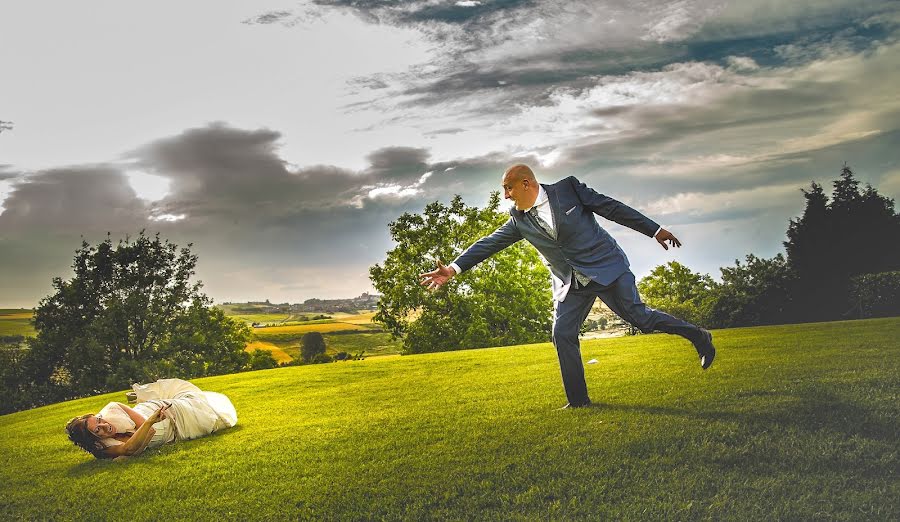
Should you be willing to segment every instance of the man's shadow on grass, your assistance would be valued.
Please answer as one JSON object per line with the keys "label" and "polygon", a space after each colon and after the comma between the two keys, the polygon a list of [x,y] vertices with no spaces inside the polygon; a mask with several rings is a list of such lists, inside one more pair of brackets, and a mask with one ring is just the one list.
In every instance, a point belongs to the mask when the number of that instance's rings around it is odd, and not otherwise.
{"label": "man's shadow on grass", "polygon": [[[898,427],[887,414],[880,415],[858,404],[846,402],[833,394],[819,390],[807,390],[799,393],[762,391],[748,393],[757,397],[772,397],[773,402],[768,405],[758,403],[746,411],[704,410],[706,403],[682,408],[633,404],[595,403],[597,414],[607,411],[687,417],[694,421],[736,423],[741,427],[738,433],[726,432],[722,440],[715,441],[715,426],[702,430],[714,446],[707,446],[703,441],[698,449],[703,458],[695,461],[701,465],[729,469],[740,468],[749,473],[763,475],[777,471],[803,469],[841,473],[853,472],[860,476],[885,477],[893,472],[888,459],[878,457],[892,451],[898,437]],[[737,408],[743,406],[732,397],[728,403]]]}
{"label": "man's shadow on grass", "polygon": [[763,390],[747,392],[723,400],[737,408],[742,406],[740,400],[745,398],[748,402],[757,397],[771,397],[778,400],[767,406],[757,407],[750,411],[704,410],[705,403],[692,407],[681,408],[649,405],[594,402],[596,412],[618,411],[689,417],[703,420],[737,422],[755,431],[771,431],[773,427],[792,428],[805,432],[815,432],[828,431],[840,433],[847,438],[858,437],[881,442],[892,442],[898,439],[898,426],[863,406],[845,401],[833,393],[819,389],[809,389],[798,392],[770,391]]}
{"label": "man's shadow on grass", "polygon": [[97,459],[91,456],[89,460],[85,460],[69,469],[67,473],[68,477],[79,477],[90,476],[125,466],[129,467],[138,466],[149,469],[169,466],[170,463],[156,457],[163,455],[176,450],[176,445],[188,450],[195,444],[200,444],[204,442],[210,442],[220,437],[241,431],[245,425],[239,424],[230,428],[225,429],[204,437],[187,441],[177,441],[173,443],[166,444],[154,449],[146,450],[140,455],[119,460],[113,459]]}

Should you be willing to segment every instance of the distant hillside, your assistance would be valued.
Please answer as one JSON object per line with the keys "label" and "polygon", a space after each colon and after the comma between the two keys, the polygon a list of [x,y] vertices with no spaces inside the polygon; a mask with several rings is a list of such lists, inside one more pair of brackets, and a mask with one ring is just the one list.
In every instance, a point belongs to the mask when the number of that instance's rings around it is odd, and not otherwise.
{"label": "distant hillside", "polygon": [[363,309],[352,313],[340,312],[330,312],[316,309],[305,312],[292,311],[290,305],[270,305],[263,303],[228,303],[219,306],[229,316],[242,321],[252,328],[253,339],[247,346],[248,351],[259,349],[271,351],[278,363],[287,362],[300,357],[300,340],[305,333],[318,332],[324,335],[329,356],[343,351],[352,355],[363,354],[367,356],[397,354],[402,351],[402,341],[394,340],[373,321],[374,313]]}
{"label": "distant hillside", "polygon": [[33,310],[17,308],[19,309],[0,309],[0,337],[11,336],[25,336],[27,337],[34,336],[36,333],[31,323],[31,319],[33,315]]}

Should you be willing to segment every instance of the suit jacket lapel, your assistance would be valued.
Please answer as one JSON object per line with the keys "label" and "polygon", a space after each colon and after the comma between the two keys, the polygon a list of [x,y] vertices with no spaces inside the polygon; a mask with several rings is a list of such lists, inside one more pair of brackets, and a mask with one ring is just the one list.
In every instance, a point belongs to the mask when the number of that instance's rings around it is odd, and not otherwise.
{"label": "suit jacket lapel", "polygon": [[560,212],[557,189],[551,185],[542,185],[548,197],[548,202],[550,206],[554,222],[552,224],[555,230],[557,241],[560,236],[561,230]]}

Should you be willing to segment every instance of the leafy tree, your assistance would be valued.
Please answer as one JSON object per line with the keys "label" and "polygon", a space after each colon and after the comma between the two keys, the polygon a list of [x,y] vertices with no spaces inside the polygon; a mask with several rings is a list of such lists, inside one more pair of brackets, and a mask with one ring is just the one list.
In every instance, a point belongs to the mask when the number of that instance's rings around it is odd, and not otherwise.
{"label": "leafy tree", "polygon": [[301,356],[304,362],[315,362],[316,357],[325,355],[326,345],[323,335],[318,332],[308,332],[301,337]]}
{"label": "leafy tree", "polygon": [[0,415],[13,412],[33,406],[31,399],[25,386],[27,382],[23,373],[23,363],[27,352],[23,348],[24,336],[0,336],[0,391]]}
{"label": "leafy tree", "polygon": [[641,296],[649,306],[664,311],[693,323],[705,326],[711,325],[711,313],[717,297],[718,284],[707,274],[694,273],[687,267],[674,260],[664,265],[660,265],[653,269],[649,275],[641,279],[638,286]]}
{"label": "leafy tree", "polygon": [[252,370],[271,369],[279,365],[270,351],[259,349],[257,349],[250,353],[249,368]]}
{"label": "leafy tree", "polygon": [[710,310],[710,322],[712,326],[723,327],[772,324],[781,324],[789,321],[791,306],[791,290],[795,276],[783,255],[779,254],[771,259],[759,258],[750,253],[746,258],[746,265],[736,259],[735,266],[721,268],[722,282],[716,290],[716,298]]}
{"label": "leafy tree", "polygon": [[123,388],[133,382],[146,382],[162,377],[188,378],[239,371],[245,367],[249,356],[243,351],[250,334],[248,327],[224,316],[200,290],[201,282],[191,283],[197,258],[188,247],[180,249],[157,235],[152,239],[142,232],[135,240],[126,239],[114,245],[109,238],[96,246],[84,242],[76,252],[73,265],[74,275],[71,280],[53,279],[55,293],[42,299],[34,314],[36,337],[31,340],[25,370],[34,387],[51,383],[58,399]]}
{"label": "leafy tree", "polygon": [[420,285],[419,274],[433,269],[437,260],[449,261],[478,239],[492,232],[510,217],[499,211],[499,193],[493,192],[485,209],[465,205],[460,196],[454,197],[449,206],[436,201],[427,205],[422,214],[405,213],[388,226],[395,246],[387,255],[385,262],[371,267],[370,278],[381,295],[375,317],[396,338],[402,338],[405,353],[419,353],[545,341],[550,337],[552,306],[548,272],[535,249],[523,241],[503,250],[464,274],[454,278],[438,291],[430,292]]}
{"label": "leafy tree", "polygon": [[900,315],[900,271],[872,274],[867,274],[851,278],[851,300],[856,317],[887,317]]}
{"label": "leafy tree", "polygon": [[845,163],[838,180],[833,181],[834,189],[830,204],[821,185],[813,182],[809,191],[803,190],[806,201],[806,207],[802,216],[791,221],[787,232],[788,240],[784,243],[790,265],[797,275],[794,295],[796,302],[796,319],[803,320],[839,319],[849,307],[849,279],[860,274],[887,272],[900,269],[900,215],[895,213],[893,200],[880,195],[870,184],[861,191],[851,169]]}

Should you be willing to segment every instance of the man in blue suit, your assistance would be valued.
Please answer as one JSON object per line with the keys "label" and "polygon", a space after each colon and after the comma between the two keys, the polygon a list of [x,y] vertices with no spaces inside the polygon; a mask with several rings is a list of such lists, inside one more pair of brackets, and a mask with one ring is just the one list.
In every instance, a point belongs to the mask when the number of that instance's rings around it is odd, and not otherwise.
{"label": "man in blue suit", "polygon": [[696,347],[702,369],[710,368],[716,353],[709,331],[648,307],[641,301],[627,257],[617,243],[597,222],[594,213],[653,238],[665,248],[682,246],[677,238],[641,213],[614,199],[598,193],[572,176],[551,185],[539,184],[529,166],[518,164],[508,168],[503,177],[504,197],[513,201],[515,208],[510,209],[510,219],[495,231],[472,245],[447,267],[438,262],[438,268],[422,275],[422,284],[431,289],[438,288],[454,276],[471,268],[492,255],[522,239],[528,240],[542,255],[552,275],[555,315],[552,332],[552,340],[557,350],[563,382],[568,401],[567,407],[580,407],[591,404],[586,386],[578,333],[597,296],[619,316],[645,333],[656,331],[679,335],[689,340]]}

